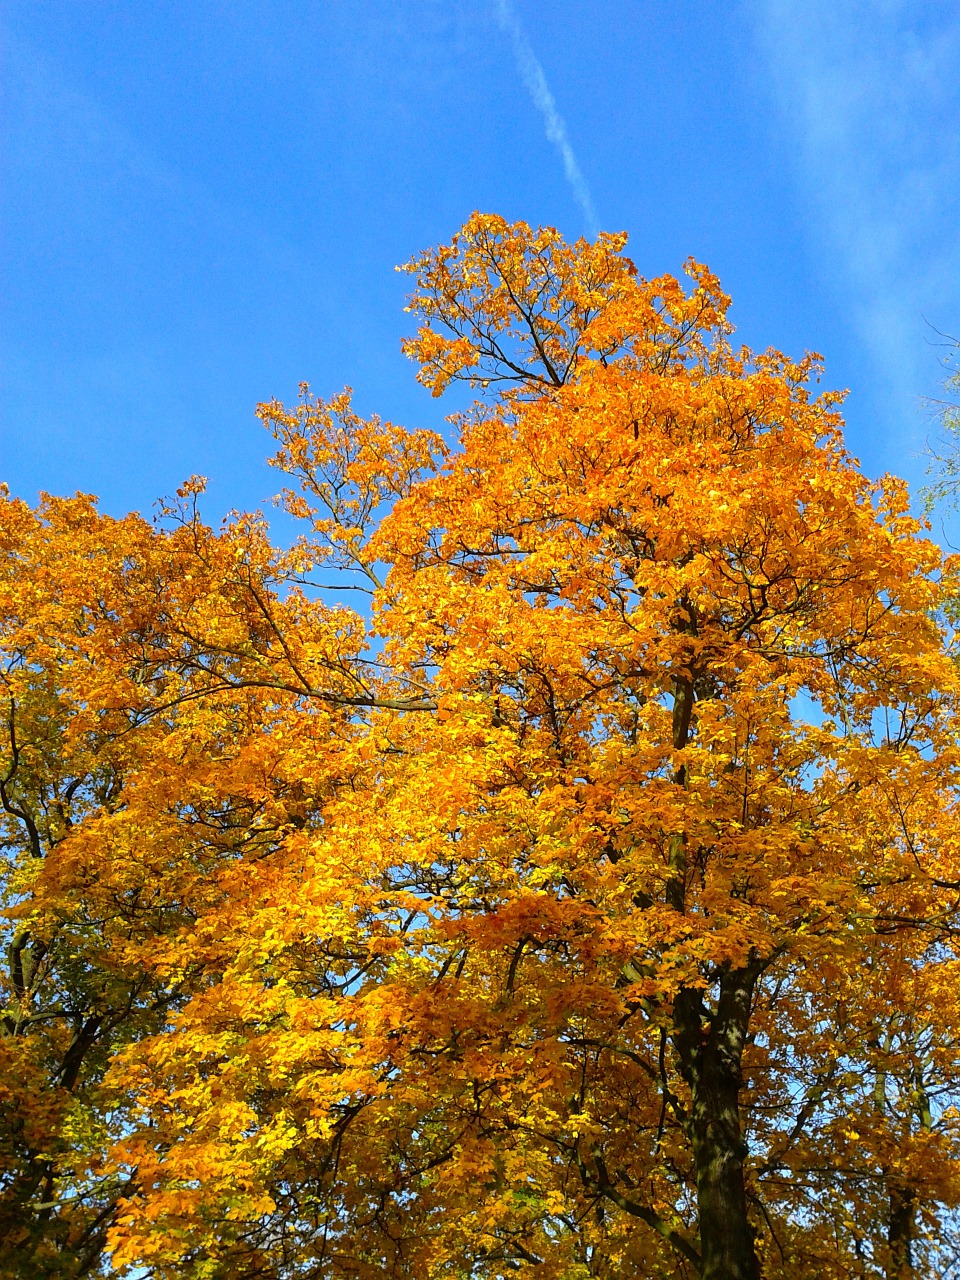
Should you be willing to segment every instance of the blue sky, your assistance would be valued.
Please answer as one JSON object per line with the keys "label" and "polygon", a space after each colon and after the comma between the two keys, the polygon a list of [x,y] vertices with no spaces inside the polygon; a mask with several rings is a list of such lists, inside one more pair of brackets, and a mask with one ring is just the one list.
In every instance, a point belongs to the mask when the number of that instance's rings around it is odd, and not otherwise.
{"label": "blue sky", "polygon": [[3,288],[0,477],[31,501],[39,490],[97,492],[108,511],[143,510],[193,472],[212,478],[208,514],[263,504],[277,484],[263,464],[270,443],[252,414],[258,399],[293,398],[302,379],[323,395],[351,383],[358,407],[412,425],[437,425],[454,406],[430,400],[399,351],[407,280],[393,266],[452,233],[475,208],[558,226],[571,237],[600,228],[630,232],[630,252],[643,274],[678,271],[688,254],[710,263],[732,295],[739,336],[753,346],[824,353],[827,385],[849,387],[848,442],[870,474],[890,469],[921,483],[930,421],[921,397],[937,394],[943,353],[935,329],[960,334],[960,9],[954,1],[833,0],[337,0],[7,0],[1,21],[3,98],[0,143]]}

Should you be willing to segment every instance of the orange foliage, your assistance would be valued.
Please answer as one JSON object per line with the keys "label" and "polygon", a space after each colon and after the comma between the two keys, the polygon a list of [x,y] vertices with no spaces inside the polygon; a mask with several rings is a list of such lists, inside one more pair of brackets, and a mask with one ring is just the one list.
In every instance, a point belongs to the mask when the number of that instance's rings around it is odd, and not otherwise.
{"label": "orange foliage", "polygon": [[[690,1277],[712,1280],[917,1275],[933,1266],[960,1195],[958,956],[957,679],[939,609],[951,589],[898,480],[867,481],[843,449],[837,394],[815,394],[816,362],[733,348],[726,299],[706,267],[689,264],[690,284],[638,278],[619,235],[566,246],[557,233],[475,214],[451,244],[413,260],[420,334],[405,345],[435,395],[457,378],[493,392],[455,421],[456,443],[354,414],[348,396],[260,406],[291,484],[282,501],[307,529],[289,552],[273,549],[261,520],[242,516],[215,533],[199,521],[192,481],[158,524],[102,517],[88,498],[3,503],[0,606],[7,736],[2,759],[10,961],[0,1065],[2,1211],[24,1275],[87,1275],[105,1255],[113,1272],[172,1277]],[[369,590],[370,614],[318,600],[318,585]]]}

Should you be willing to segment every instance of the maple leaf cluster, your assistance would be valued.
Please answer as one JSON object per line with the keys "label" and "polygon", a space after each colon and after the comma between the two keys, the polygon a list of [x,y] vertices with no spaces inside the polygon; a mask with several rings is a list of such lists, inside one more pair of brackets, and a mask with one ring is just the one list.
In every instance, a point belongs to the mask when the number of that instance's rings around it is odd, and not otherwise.
{"label": "maple leaf cluster", "polygon": [[189,481],[156,521],[109,518],[86,496],[0,503],[0,828],[6,960],[0,1049],[0,1275],[13,1277],[322,1278],[778,1280],[947,1274],[960,1195],[960,873],[958,683],[949,624],[957,586],[895,477],[868,481],[844,449],[838,394],[817,392],[818,361],[734,347],[726,297],[707,268],[689,262],[686,280],[639,277],[618,234],[567,245],[555,231],[476,214],[451,242],[410,262],[419,332],[404,345],[434,395],[460,379],[479,393],[447,437],[358,416],[348,394],[260,405],[303,536],[281,550],[259,516],[237,516],[215,531],[199,515],[202,480]]}

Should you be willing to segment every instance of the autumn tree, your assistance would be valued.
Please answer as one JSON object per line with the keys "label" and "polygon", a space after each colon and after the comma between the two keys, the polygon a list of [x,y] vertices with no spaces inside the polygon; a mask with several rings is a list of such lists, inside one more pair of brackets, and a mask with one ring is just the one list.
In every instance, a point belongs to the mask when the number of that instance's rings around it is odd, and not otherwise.
{"label": "autumn tree", "polygon": [[[215,533],[201,524],[189,485],[164,525],[106,521],[87,503],[7,506],[4,642],[11,718],[5,802],[11,845],[11,954],[6,1081],[28,1080],[21,1128],[7,1149],[9,1202],[29,1206],[38,1274],[85,1274],[81,1250],[102,1233],[111,1269],[163,1277],[703,1277],[915,1277],[945,1267],[951,1210],[960,1200],[958,1112],[956,684],[948,624],[952,574],[911,514],[901,481],[867,481],[843,447],[837,394],[816,394],[817,362],[733,347],[725,297],[707,268],[688,263],[689,283],[639,278],[618,235],[568,245],[555,233],[476,214],[451,243],[411,262],[420,330],[405,346],[434,395],[461,380],[479,394],[447,439],[356,415],[348,395],[260,406],[290,483],[282,500],[307,530],[291,551],[274,551],[260,522],[243,518]],[[75,1080],[62,1067],[87,1018],[99,1019]],[[364,590],[369,610],[324,602],[324,588]]]}
{"label": "autumn tree", "polygon": [[[188,964],[178,979],[160,957],[184,954],[191,926],[225,888],[217,879],[238,858],[254,864],[309,803],[298,767],[285,777],[278,698],[289,704],[309,667],[292,672],[277,639],[277,618],[313,644],[314,661],[327,662],[329,682],[316,699],[357,696],[361,674],[349,618],[314,625],[318,611],[292,598],[281,606],[276,594],[298,567],[277,557],[257,525],[243,520],[215,534],[198,522],[194,505],[198,484],[188,484],[159,527],[134,516],[118,521],[98,514],[89,498],[45,499],[37,510],[3,496],[0,624],[3,652],[0,788],[6,964],[0,1051],[0,1274],[21,1277],[98,1275],[119,1198],[137,1186],[136,1173],[108,1165],[108,1150],[130,1125],[124,1093],[105,1084],[106,1069],[119,1050],[169,1027],[172,1014],[211,976]],[[300,752],[318,731],[325,753],[335,749],[328,724],[314,715],[301,723]]]}

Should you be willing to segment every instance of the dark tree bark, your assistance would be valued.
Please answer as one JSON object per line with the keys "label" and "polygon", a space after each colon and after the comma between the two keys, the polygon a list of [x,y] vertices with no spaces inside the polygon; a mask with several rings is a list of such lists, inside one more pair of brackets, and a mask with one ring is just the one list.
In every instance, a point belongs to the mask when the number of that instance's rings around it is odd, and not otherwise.
{"label": "dark tree bark", "polygon": [[890,1189],[888,1226],[889,1262],[887,1273],[888,1280],[913,1280],[915,1273],[913,1258],[913,1245],[916,1207],[914,1193],[908,1188],[901,1187],[894,1183]]}
{"label": "dark tree bark", "polygon": [[759,968],[743,967],[723,972],[716,1007],[709,1011],[699,990],[687,989],[680,993],[675,1010],[677,1031],[674,1038],[680,1069],[692,1095],[688,1127],[696,1173],[701,1249],[701,1280],[760,1280],[761,1274],[756,1251],[754,1232],[748,1216],[744,1176],[745,1147],[739,1109],[742,1051],[748,1025],[751,997]]}
{"label": "dark tree bark", "polygon": [[[761,1280],[753,1230],[749,1220],[744,1179],[745,1146],[740,1119],[741,1059],[749,1022],[754,987],[763,965],[753,958],[745,966],[721,968],[716,1003],[709,1008],[700,988],[684,988],[675,999],[673,1044],[681,1073],[691,1093],[691,1109],[686,1125],[693,1153],[696,1175],[701,1248],[701,1280]],[[673,714],[673,746],[680,751],[689,741],[696,697],[696,671],[692,668],[675,682]],[[667,903],[681,915],[686,911],[687,859],[686,836],[680,832],[670,841]],[[684,619],[677,628],[693,636],[699,631],[694,604],[684,599]],[[679,766],[673,781],[684,789],[688,783],[686,765]]]}

